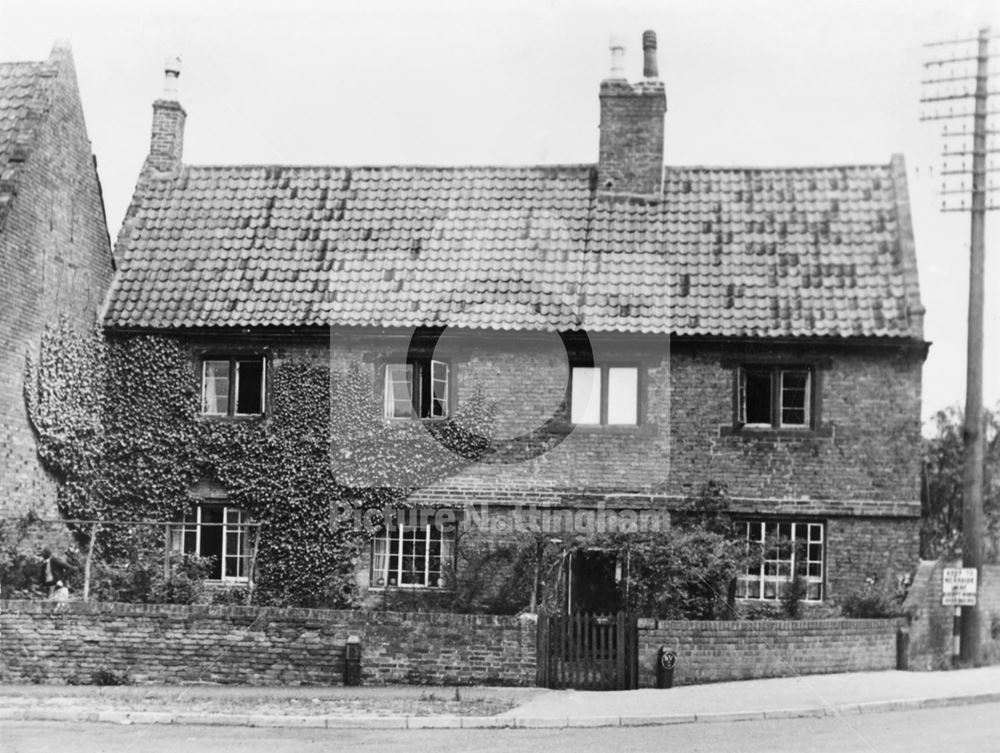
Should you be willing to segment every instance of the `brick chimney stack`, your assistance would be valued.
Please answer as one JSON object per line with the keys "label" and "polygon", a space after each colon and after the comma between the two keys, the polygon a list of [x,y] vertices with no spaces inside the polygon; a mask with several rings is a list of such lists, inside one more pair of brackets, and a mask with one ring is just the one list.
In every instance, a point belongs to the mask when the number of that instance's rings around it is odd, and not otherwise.
{"label": "brick chimney stack", "polygon": [[183,153],[183,141],[186,113],[178,100],[178,80],[180,73],[180,57],[169,57],[165,63],[165,84],[162,96],[153,103],[153,117],[150,149],[143,172],[175,174],[181,166]]}
{"label": "brick chimney stack", "polygon": [[611,44],[612,60],[612,74],[600,84],[600,135],[598,177],[598,186],[601,193],[646,196],[659,196],[662,191],[664,140],[664,117],[666,110],[666,97],[663,83],[659,80],[656,56],[657,45],[655,32],[647,31],[643,34],[644,66],[644,79],[636,84],[630,84],[624,77],[621,65],[623,46],[614,39]]}

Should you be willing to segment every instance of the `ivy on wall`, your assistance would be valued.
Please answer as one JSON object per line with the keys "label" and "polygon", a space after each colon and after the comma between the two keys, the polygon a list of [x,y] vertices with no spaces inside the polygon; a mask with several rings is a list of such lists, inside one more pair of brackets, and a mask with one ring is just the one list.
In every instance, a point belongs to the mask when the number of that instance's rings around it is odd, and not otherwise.
{"label": "ivy on wall", "polygon": [[[58,506],[67,519],[115,521],[137,520],[157,522],[179,520],[194,501],[192,486],[202,479],[224,486],[230,499],[260,524],[255,599],[263,604],[344,607],[355,605],[354,572],[372,532],[357,524],[356,510],[402,507],[412,490],[462,470],[489,442],[493,415],[480,390],[472,390],[455,417],[436,424],[433,437],[420,422],[387,423],[382,418],[369,372],[356,363],[343,374],[311,361],[283,360],[273,362],[269,389],[270,411],[266,417],[243,420],[215,420],[199,416],[200,388],[191,350],[182,339],[149,335],[105,338],[99,329],[81,333],[63,321],[45,331],[39,358],[27,363],[26,399],[43,463],[60,479]],[[97,541],[97,554],[107,557],[145,536],[150,546],[162,545],[163,528],[110,526]]]}

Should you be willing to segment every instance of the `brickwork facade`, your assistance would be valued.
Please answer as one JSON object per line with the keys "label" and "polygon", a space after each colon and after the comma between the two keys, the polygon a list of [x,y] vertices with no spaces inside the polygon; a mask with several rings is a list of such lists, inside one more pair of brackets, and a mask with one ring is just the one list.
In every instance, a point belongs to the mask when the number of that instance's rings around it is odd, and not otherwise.
{"label": "brickwork facade", "polygon": [[[572,519],[579,510],[630,511],[666,529],[670,512],[709,481],[724,483],[732,496],[732,511],[742,519],[821,523],[824,527],[824,605],[809,604],[810,614],[833,612],[839,599],[872,577],[886,584],[911,571],[917,558],[919,509],[917,442],[922,351],[901,348],[788,346],[765,351],[751,343],[720,346],[657,338],[618,340],[594,337],[595,362],[638,364],[641,371],[638,426],[565,426],[562,441],[534,457],[511,463],[474,463],[456,475],[417,490],[411,500],[418,507],[449,507],[464,513],[465,545],[479,550],[497,542],[521,540],[535,532],[571,535],[599,531],[595,516]],[[453,410],[479,391],[496,406],[496,442],[527,433],[563,411],[570,363],[563,342],[556,336],[493,333],[489,335],[445,334],[433,354],[451,365]],[[812,363],[822,378],[817,394],[822,403],[820,425],[797,434],[766,430],[733,432],[734,370],[748,357]],[[405,360],[409,342],[404,333],[391,336],[357,331],[282,338],[192,338],[192,374],[199,354],[233,351],[267,353],[274,366],[305,359],[344,374],[354,363],[370,373],[374,398],[381,403],[385,364]],[[369,588],[369,562],[361,561],[356,569],[363,594]],[[430,606],[441,600],[428,589],[424,599],[407,596],[405,604]],[[382,603],[382,594],[373,593],[371,603]],[[404,420],[399,431],[413,430]],[[550,528],[538,523],[544,514]]]}
{"label": "brickwork facade", "polygon": [[26,353],[37,351],[44,326],[61,314],[83,327],[93,324],[111,279],[113,266],[100,186],[85,123],[70,50],[57,46],[39,76],[25,141],[25,153],[14,167],[14,196],[0,231],[0,329],[4,340],[0,360],[0,515],[16,515],[33,508],[46,515],[54,515],[56,486],[38,462],[34,436],[26,416],[23,379]]}
{"label": "brickwork facade", "polygon": [[344,676],[344,648],[349,636],[359,636],[362,647],[362,683],[369,685],[396,683],[450,685],[534,685],[536,633],[535,622],[508,616],[254,608],[11,601],[1,603],[0,620],[4,648],[0,655],[0,681],[7,683],[40,682],[47,683],[90,682],[97,671],[126,674],[137,683],[171,684],[194,681],[250,685],[340,685]]}

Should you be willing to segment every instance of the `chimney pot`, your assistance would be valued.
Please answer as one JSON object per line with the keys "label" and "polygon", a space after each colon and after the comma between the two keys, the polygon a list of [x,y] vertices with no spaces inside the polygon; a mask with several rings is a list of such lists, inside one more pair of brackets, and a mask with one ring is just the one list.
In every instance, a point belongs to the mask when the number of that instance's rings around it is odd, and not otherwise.
{"label": "chimney pot", "polygon": [[171,56],[166,58],[164,66],[165,78],[164,90],[162,98],[169,101],[178,101],[178,80],[181,70],[181,59],[177,56]]}
{"label": "chimney pot", "polygon": [[625,79],[624,64],[624,57],[625,47],[623,39],[617,35],[612,35],[609,42],[609,46],[611,54],[611,67],[609,79]]}
{"label": "chimney pot", "polygon": [[657,42],[655,30],[648,30],[643,32],[642,38],[644,55],[644,69],[643,74],[646,79],[658,79],[657,50]]}

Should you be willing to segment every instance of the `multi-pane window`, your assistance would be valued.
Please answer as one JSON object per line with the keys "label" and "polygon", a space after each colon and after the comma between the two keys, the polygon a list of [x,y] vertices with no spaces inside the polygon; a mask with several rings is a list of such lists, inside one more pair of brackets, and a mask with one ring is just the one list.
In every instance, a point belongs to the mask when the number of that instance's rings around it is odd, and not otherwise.
{"label": "multi-pane window", "polygon": [[812,424],[812,370],[805,367],[748,366],[739,369],[738,421],[742,425],[753,427],[792,428],[809,428]]}
{"label": "multi-pane window", "polygon": [[209,577],[213,580],[242,582],[248,580],[250,559],[250,532],[249,518],[241,508],[223,504],[198,504],[186,515],[183,522],[171,528],[171,549],[212,559],[212,566]]}
{"label": "multi-pane window", "polygon": [[385,414],[386,418],[445,418],[449,415],[450,405],[450,366],[447,362],[430,359],[425,359],[401,363],[386,364],[385,373],[384,392]]}
{"label": "multi-pane window", "polygon": [[819,601],[823,599],[824,564],[824,525],[820,523],[807,523],[776,521],[748,521],[743,524],[749,562],[745,575],[739,578],[737,595],[741,598],[768,600],[779,600],[787,594],[794,578],[799,577],[804,581],[807,601]]}
{"label": "multi-pane window", "polygon": [[431,521],[421,525],[405,525],[393,522],[375,536],[372,543],[372,562],[371,585],[376,588],[393,587],[440,588],[446,586],[452,565],[453,549],[453,534],[442,529]]}
{"label": "multi-pane window", "polygon": [[221,416],[249,416],[263,414],[265,409],[266,377],[265,361],[262,356],[250,357],[210,358],[202,361],[202,405],[201,412],[206,415]]}
{"label": "multi-pane window", "polygon": [[580,425],[637,425],[639,412],[639,369],[633,366],[576,367],[571,369],[571,398],[570,419],[572,423]]}

